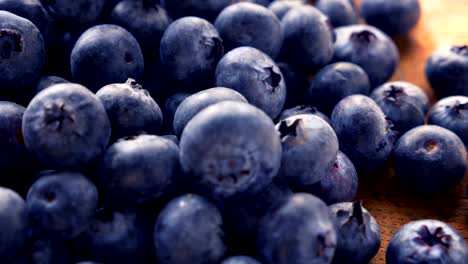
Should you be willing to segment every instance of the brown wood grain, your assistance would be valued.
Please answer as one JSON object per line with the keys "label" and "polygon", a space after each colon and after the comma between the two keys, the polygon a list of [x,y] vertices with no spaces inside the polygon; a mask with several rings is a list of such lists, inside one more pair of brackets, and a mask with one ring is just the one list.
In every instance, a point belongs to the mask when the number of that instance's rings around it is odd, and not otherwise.
{"label": "brown wood grain", "polygon": [[[450,224],[455,228],[468,240],[468,199],[467,195],[468,173],[463,182],[449,192],[429,197],[415,195],[399,183],[394,174],[390,164],[384,170],[368,175],[360,175],[360,184],[357,199],[363,200],[365,206],[376,218],[381,227],[382,237],[382,244],[378,254],[372,263],[385,263],[385,254],[388,243],[395,232],[404,224],[410,221],[429,218],[441,220]],[[468,44],[468,0],[420,0],[422,7],[422,16],[417,26],[409,35],[395,39],[400,50],[401,62],[392,80],[402,80],[411,82],[423,88],[430,97],[433,103],[436,99],[425,77],[424,70],[426,59],[436,48]]]}

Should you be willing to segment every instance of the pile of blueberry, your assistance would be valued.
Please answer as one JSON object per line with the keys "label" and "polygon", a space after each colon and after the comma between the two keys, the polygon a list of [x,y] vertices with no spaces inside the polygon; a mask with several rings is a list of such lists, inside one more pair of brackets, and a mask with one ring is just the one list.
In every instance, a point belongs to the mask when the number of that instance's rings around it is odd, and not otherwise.
{"label": "pile of blueberry", "polygon": [[[388,82],[399,62],[398,50],[391,37],[408,33],[417,23],[421,12],[418,0],[361,0],[360,8],[351,0],[285,1],[249,0],[0,0],[0,194],[0,264],[66,264],[70,263],[135,264],[324,264],[369,263],[381,246],[381,234],[376,220],[355,197],[358,187],[358,172],[375,171],[392,159],[398,179],[412,191],[429,195],[446,191],[461,182],[467,170],[468,122],[468,46],[457,46],[436,51],[427,61],[426,76],[441,99],[431,108],[428,98],[421,88],[403,81]],[[387,263],[421,263],[468,264],[468,247],[461,234],[445,223],[435,220],[418,220],[405,225],[393,236],[386,253]]]}

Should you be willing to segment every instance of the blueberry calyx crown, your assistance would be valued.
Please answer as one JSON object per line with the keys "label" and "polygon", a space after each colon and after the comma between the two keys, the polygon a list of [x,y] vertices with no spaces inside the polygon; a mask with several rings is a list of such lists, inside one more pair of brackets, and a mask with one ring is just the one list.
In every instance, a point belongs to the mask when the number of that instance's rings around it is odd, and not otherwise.
{"label": "blueberry calyx crown", "polygon": [[224,53],[224,48],[222,39],[218,37],[206,37],[208,38],[204,38],[204,45],[211,47],[211,50],[207,58],[215,61],[213,62],[216,63],[217,63]]}
{"label": "blueberry calyx crown", "polygon": [[404,89],[400,87],[395,85],[391,85],[389,88],[391,89],[385,91],[385,95],[386,95],[385,99],[392,102],[397,102],[399,97],[403,95],[404,93]]}
{"label": "blueberry calyx crown", "polygon": [[468,102],[464,103],[461,103],[458,101],[457,100],[451,109],[453,113],[457,114],[457,115],[461,113],[461,111],[468,111]]}
{"label": "blueberry calyx crown", "polygon": [[422,245],[432,247],[438,245],[440,245],[446,248],[450,247],[451,240],[451,236],[445,233],[442,227],[437,227],[433,233],[432,233],[426,225],[424,225],[420,227],[420,229],[416,231],[419,236],[418,236],[414,238],[414,241]]}
{"label": "blueberry calyx crown", "polygon": [[44,120],[47,125],[50,125],[54,123],[56,124],[55,129],[57,130],[61,130],[64,122],[67,120],[71,121],[69,122],[74,122],[74,118],[68,112],[65,108],[65,106],[64,102],[54,102],[50,104],[45,106],[44,116]]}
{"label": "blueberry calyx crown", "polygon": [[438,148],[438,143],[434,140],[430,140],[432,139],[428,140],[424,142],[424,146],[423,146],[426,151],[430,153],[432,152],[436,152]]}
{"label": "blueberry calyx crown", "polygon": [[296,107],[298,108],[298,110],[312,114],[314,114],[318,113],[318,111],[316,107],[309,105],[300,105]]}
{"label": "blueberry calyx crown", "polygon": [[125,84],[134,89],[142,89],[142,85],[139,84],[135,79],[129,78],[128,78],[126,82],[125,83]]}
{"label": "blueberry calyx crown", "polygon": [[360,43],[367,44],[371,43],[372,42],[377,39],[377,36],[375,34],[368,30],[363,30],[361,31],[352,33],[350,37],[352,41],[353,40],[354,40]]}
{"label": "blueberry calyx crown", "polygon": [[274,71],[273,65],[269,67],[265,67],[264,69],[267,73],[267,75],[264,79],[263,81],[273,88],[273,90],[280,84],[281,80],[281,75]]}
{"label": "blueberry calyx crown", "polygon": [[461,56],[463,56],[468,57],[468,45],[465,45],[461,46],[453,46],[451,49],[451,51]]}
{"label": "blueberry calyx crown", "polygon": [[18,53],[23,51],[23,42],[21,34],[17,31],[9,29],[2,29],[0,32],[0,55],[1,59],[7,59],[11,58],[13,52],[17,52]]}
{"label": "blueberry calyx crown", "polygon": [[291,136],[296,137],[297,135],[297,128],[299,124],[301,121],[301,119],[295,119],[290,125],[286,120],[282,120],[279,125],[279,130],[281,138],[288,136]]}
{"label": "blueberry calyx crown", "polygon": [[364,223],[364,221],[362,207],[362,201],[355,201],[352,206],[353,208],[352,213],[350,218],[352,218],[356,219],[359,225],[365,224]]}

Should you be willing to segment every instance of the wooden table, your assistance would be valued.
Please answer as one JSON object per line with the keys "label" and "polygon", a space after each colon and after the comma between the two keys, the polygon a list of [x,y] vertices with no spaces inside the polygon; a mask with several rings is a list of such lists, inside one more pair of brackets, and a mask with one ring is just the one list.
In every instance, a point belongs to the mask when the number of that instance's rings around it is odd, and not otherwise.
{"label": "wooden table", "polygon": [[[468,240],[468,200],[467,193],[468,173],[463,183],[450,192],[431,197],[418,196],[413,194],[397,181],[390,163],[386,168],[370,175],[360,175],[360,184],[357,199],[363,200],[365,206],[376,218],[380,225],[382,234],[382,246],[372,263],[385,263],[385,254],[388,243],[392,236],[403,224],[414,220],[431,218],[447,222],[455,228]],[[416,28],[407,36],[396,39],[401,55],[401,63],[392,80],[403,80],[411,82],[423,88],[431,98],[432,102],[436,100],[424,74],[424,66],[427,58],[433,50],[444,46],[468,44],[468,0],[420,0],[422,7],[422,16]]]}

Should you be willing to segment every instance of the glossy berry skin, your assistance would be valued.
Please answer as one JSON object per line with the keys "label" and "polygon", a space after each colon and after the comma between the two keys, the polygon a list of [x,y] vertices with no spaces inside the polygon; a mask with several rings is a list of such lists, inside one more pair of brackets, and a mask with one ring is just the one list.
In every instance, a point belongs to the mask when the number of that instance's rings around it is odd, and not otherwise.
{"label": "glossy berry skin", "polygon": [[366,25],[351,25],[337,28],[335,31],[336,37],[334,44],[334,56],[333,61],[337,62],[340,61],[350,62],[356,64],[365,70],[368,75],[372,88],[376,87],[387,81],[393,74],[399,62],[399,54],[395,44],[385,33],[374,27]]}
{"label": "glossy berry skin", "polygon": [[459,95],[468,96],[468,46],[454,46],[449,48],[442,48],[435,51],[431,54],[426,63],[425,71],[428,81],[439,96],[444,97],[455,95]]}
{"label": "glossy berry skin", "polygon": [[146,0],[136,1],[126,0],[124,1],[120,1],[113,9],[110,16],[111,22],[121,26],[129,31],[137,40],[143,52],[148,58],[159,57],[159,46],[163,33],[172,21],[172,19],[164,8],[152,0]]}
{"label": "glossy berry skin", "polygon": [[63,24],[69,28],[79,28],[83,27],[88,26],[96,22],[100,15],[104,7],[106,0],[96,0],[92,1],[86,0],[40,0],[50,15],[57,21]]}
{"label": "glossy berry skin", "polygon": [[226,50],[231,50],[238,47],[245,46],[249,46],[258,49],[274,59],[278,56],[283,42],[283,33],[281,23],[274,13],[266,8],[256,4],[242,2],[236,4],[230,5],[221,12],[214,23],[214,25],[219,32]]}
{"label": "glossy berry skin", "polygon": [[130,211],[115,211],[103,208],[98,210],[88,228],[77,237],[71,241],[73,258],[79,260],[91,259],[103,263],[113,263],[117,264],[132,263],[145,263],[154,262],[154,256],[152,242],[152,231],[154,223],[151,217],[143,213]]}
{"label": "glossy berry skin", "polygon": [[[301,115],[293,116],[281,121],[276,127],[280,135],[282,144],[282,160],[279,175],[294,188],[300,188],[304,186],[312,185],[320,180],[332,166],[338,153],[338,149],[339,145],[337,137],[332,128],[326,121],[321,118],[311,115]],[[320,151],[313,151],[320,149]]]}
{"label": "glossy berry skin", "polygon": [[251,257],[243,256],[235,256],[224,260],[221,264],[259,264],[261,263]]}
{"label": "glossy berry skin", "polygon": [[79,169],[85,167],[103,153],[108,143],[111,131],[109,121],[103,105],[95,95],[83,86],[76,84],[67,83],[55,85],[46,89],[35,96],[26,109],[24,114],[22,128],[25,145],[31,154],[41,163],[52,169]]}
{"label": "glossy berry skin", "polygon": [[39,80],[37,84],[35,90],[34,88],[33,94],[36,95],[40,92],[53,85],[57,84],[66,83],[70,83],[69,81],[63,78],[56,76],[42,76]]}
{"label": "glossy berry skin", "polygon": [[355,24],[359,24],[359,15],[356,10],[351,1],[347,0],[320,0],[315,3],[315,7],[318,9],[324,14],[329,17],[331,23],[333,27],[337,27],[350,25]]}
{"label": "glossy berry skin", "polygon": [[56,28],[55,21],[53,21],[48,13],[39,0],[0,0],[0,10],[8,11],[19,16],[27,19],[33,23],[38,29],[40,31],[46,45],[47,47],[55,43],[56,37]]}
{"label": "glossy berry skin", "polygon": [[278,120],[283,120],[293,116],[306,114],[310,114],[321,118],[327,122],[327,123],[331,124],[331,122],[329,118],[324,114],[318,111],[315,107],[308,105],[298,105],[298,106],[291,108],[283,110],[280,115],[279,114]]}
{"label": "glossy berry skin", "polygon": [[24,249],[25,243],[26,243],[28,222],[26,206],[24,200],[14,191],[0,186],[0,202],[1,200],[0,209],[0,256],[3,261],[12,260],[18,252]]}
{"label": "glossy berry skin", "polygon": [[303,193],[296,193],[285,200],[267,215],[263,219],[259,232],[259,238],[257,241],[257,249],[261,262],[267,264],[284,264],[331,263],[337,243],[337,236],[332,218],[329,216],[326,204],[316,197],[312,195]]}
{"label": "glossy berry skin", "polygon": [[144,68],[144,64],[142,52],[138,43],[134,37],[126,30],[120,26],[108,24],[103,24],[92,27],[85,31],[79,38],[74,46],[70,56],[72,76],[75,81],[84,85],[93,91],[97,91],[100,88],[108,84],[125,82],[128,78],[132,78],[138,81],[142,76]]}
{"label": "glossy berry skin", "polygon": [[188,264],[219,263],[225,254],[226,248],[223,241],[222,217],[216,206],[204,198],[194,194],[186,194],[170,201],[163,209],[158,216],[154,230],[154,239],[157,263],[166,264]]}
{"label": "glossy berry skin", "polygon": [[370,262],[372,258],[376,255],[380,247],[381,241],[381,237],[379,225],[373,216],[363,207],[361,201],[339,203],[329,206],[331,216],[335,221],[337,227],[338,243],[333,260],[333,263],[338,264],[366,264]]}
{"label": "glossy berry skin", "polygon": [[209,87],[213,87],[213,82],[214,72],[219,59],[223,56],[224,52],[223,42],[218,32],[211,23],[203,19],[195,17],[185,17],[175,21],[166,29],[161,40],[160,47],[160,58],[166,74],[179,85],[186,87],[190,87],[191,91],[198,91]]}
{"label": "glossy berry skin", "polygon": [[468,247],[462,235],[455,230],[452,226],[441,221],[428,219],[410,222],[402,226],[391,239],[386,254],[386,262],[389,264],[429,263],[435,263],[452,264],[465,263],[468,258]]}
{"label": "glossy berry skin", "polygon": [[45,60],[45,48],[44,41],[41,34],[35,25],[30,21],[26,19],[9,12],[0,10],[0,58],[2,62],[0,66],[0,80],[1,84],[0,93],[2,95],[19,94],[25,91],[39,79]]}
{"label": "glossy berry skin", "polygon": [[338,137],[340,145],[340,150],[344,152],[351,160],[358,170],[372,170],[380,167],[385,163],[392,151],[394,142],[396,141],[397,133],[391,130],[391,124],[386,118],[383,112],[371,98],[361,95],[352,95],[345,98],[338,103],[333,111],[331,119],[333,127]]}
{"label": "glossy berry skin", "polygon": [[163,109],[164,125],[165,129],[168,133],[172,133],[173,131],[173,123],[174,117],[178,107],[183,101],[184,100],[192,94],[184,93],[176,93],[169,97],[165,102]]}
{"label": "glossy berry skin", "polygon": [[462,181],[468,166],[466,161],[467,153],[464,144],[456,134],[442,127],[430,125],[416,127],[404,134],[398,141],[394,150],[394,160],[396,173],[400,180],[413,190],[422,193],[433,193],[443,191],[452,187]]}
{"label": "glossy berry skin", "polygon": [[85,176],[79,173],[67,172],[56,172],[40,178],[33,184],[28,192],[26,203],[30,221],[33,233],[42,237],[46,237],[58,239],[69,239],[75,237],[87,228],[91,221],[98,204],[98,194],[97,189],[93,183],[88,180]]}
{"label": "glossy berry skin", "polygon": [[115,140],[122,137],[129,136],[134,136],[140,133],[145,132],[149,134],[155,134],[159,132],[163,122],[163,118],[161,110],[157,103],[153,99],[146,90],[133,79],[128,79],[126,83],[122,83],[112,84],[105,86],[98,91],[96,95],[102,103],[105,109],[110,121],[112,129],[112,139]]}
{"label": "glossy berry skin", "polygon": [[333,33],[327,17],[317,9],[311,6],[306,5],[304,6],[291,9],[283,18],[281,21],[283,25],[284,35],[284,40],[282,50],[282,55],[289,62],[300,66],[308,71],[317,70],[330,62],[333,57]]}
{"label": "glossy berry skin", "polygon": [[27,151],[23,141],[22,128],[22,120],[25,108],[15,103],[4,101],[0,101],[0,171],[3,175],[9,172],[13,172],[19,169],[24,165],[27,165],[28,159]]}
{"label": "glossy berry skin", "polygon": [[307,91],[307,103],[312,104],[322,111],[327,114],[331,114],[336,104],[344,98],[350,95],[357,94],[368,95],[370,91],[370,81],[365,71],[357,65],[346,62],[338,62],[326,66],[317,73],[312,80],[310,86]]}
{"label": "glossy berry skin", "polygon": [[429,100],[421,88],[406,82],[389,82],[375,89],[370,96],[379,106],[387,117],[390,119],[393,125],[392,129],[398,132],[400,136],[407,132],[409,130],[420,125],[424,125],[426,110],[429,104]]}
{"label": "glossy berry skin", "polygon": [[211,105],[224,101],[237,101],[241,102],[248,103],[244,96],[232,89],[221,87],[215,87],[217,88],[212,88],[201,91],[190,96],[183,100],[175,112],[173,126],[173,130],[178,137],[180,137],[187,123],[198,113],[202,110]]}
{"label": "glossy berry skin", "polygon": [[305,3],[301,0],[283,1],[279,0],[281,1],[276,0],[271,3],[268,7],[280,20],[284,17],[284,15],[293,8],[302,6]]}
{"label": "glossy berry skin", "polygon": [[251,104],[263,110],[266,114],[272,118],[276,118],[283,108],[286,96],[286,86],[281,71],[272,59],[262,52],[252,47],[241,47],[228,52],[220,61],[216,69],[216,86],[234,89],[244,96]]}
{"label": "glossy berry skin", "polygon": [[162,0],[161,3],[169,12],[172,17],[177,19],[182,17],[189,16],[194,16],[198,17],[203,18],[209,21],[214,21],[220,12],[226,7],[237,1],[227,0],[166,0]]}
{"label": "glossy berry skin", "polygon": [[272,121],[266,114],[257,108],[246,103],[230,101],[226,101],[207,107],[196,115],[186,126],[182,134],[180,144],[180,157],[183,170],[191,175],[195,185],[203,192],[216,200],[235,200],[247,195],[254,195],[270,184],[278,172],[281,159],[281,143]]}
{"label": "glossy berry skin", "polygon": [[419,0],[396,0],[392,1],[380,0],[363,0],[361,3],[361,16],[363,17],[367,24],[377,27],[391,36],[408,33],[417,23],[421,15],[421,9]]}
{"label": "glossy berry skin", "polygon": [[303,191],[308,192],[317,196],[329,205],[342,202],[352,202],[358,190],[358,175],[356,170],[350,159],[343,153],[339,151],[334,163],[325,175],[321,179],[320,181],[309,187],[303,189]]}
{"label": "glossy berry skin", "polygon": [[158,136],[148,135],[141,135],[132,138],[124,139],[115,143],[108,148],[98,166],[98,179],[104,195],[104,200],[114,206],[121,207],[142,205],[143,204],[153,203],[168,193],[174,182],[179,171],[179,153],[177,145],[170,140]]}
{"label": "glossy berry skin", "polygon": [[468,96],[452,96],[440,100],[434,105],[429,114],[428,123],[431,124],[440,126],[452,131],[453,132],[458,135],[465,145],[468,146]]}
{"label": "glossy berry skin", "polygon": [[299,67],[291,64],[283,63],[277,63],[277,67],[278,66],[283,76],[286,86],[287,91],[286,93],[286,97],[284,105],[284,108],[289,108],[294,107],[301,104],[304,104],[304,98],[307,90],[310,84],[307,74]]}

